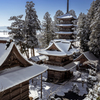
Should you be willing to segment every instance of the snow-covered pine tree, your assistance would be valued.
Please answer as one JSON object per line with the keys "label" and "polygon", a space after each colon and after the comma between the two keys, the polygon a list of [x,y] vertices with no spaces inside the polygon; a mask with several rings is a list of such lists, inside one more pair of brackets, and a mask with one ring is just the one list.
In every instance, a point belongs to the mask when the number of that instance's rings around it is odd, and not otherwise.
{"label": "snow-covered pine tree", "polygon": [[75,11],[73,9],[69,11],[69,15],[70,14],[75,17],[77,17]]}
{"label": "snow-covered pine tree", "polygon": [[78,26],[78,30],[77,28],[78,34],[78,36],[80,40],[80,47],[82,50],[83,51],[87,51],[88,49],[88,45],[89,37],[87,32],[86,23],[86,15],[84,13],[80,13],[79,17],[78,18],[78,24],[77,22]]}
{"label": "snow-covered pine tree", "polygon": [[36,37],[36,31],[40,30],[41,29],[40,26],[40,22],[36,13],[36,11],[34,7],[35,4],[31,1],[32,2],[26,2],[26,12],[25,21],[25,25],[26,39],[26,46],[29,50],[30,47],[32,51],[33,49],[33,57],[34,55],[34,46],[35,48],[38,44],[38,41]]}
{"label": "snow-covered pine tree", "polygon": [[17,44],[15,45],[19,45],[21,53],[25,52],[22,50],[24,38],[24,34],[23,31],[24,25],[23,27],[24,23],[24,20],[22,20],[23,15],[18,15],[20,16],[14,16],[10,17],[9,21],[14,21],[12,22],[10,27],[6,27],[8,28],[9,31],[10,29],[9,35],[13,38],[15,43]]}
{"label": "snow-covered pine tree", "polygon": [[[69,11],[69,14],[77,18],[75,11],[73,9]],[[75,20],[73,21],[74,25],[77,25],[77,20]]]}
{"label": "snow-covered pine tree", "polygon": [[58,10],[54,16],[54,32],[58,32],[59,30],[59,28],[55,25],[60,23],[58,22],[61,21],[56,18],[59,16],[64,15],[64,13],[60,10]]}
{"label": "snow-covered pine tree", "polygon": [[42,24],[42,35],[43,33],[42,37],[43,35],[42,40],[43,43],[41,43],[45,46],[43,47],[48,46],[49,42],[53,39],[53,32],[54,34],[52,24],[52,20],[50,16],[49,12],[46,12],[43,18],[44,20]]}
{"label": "snow-covered pine tree", "polygon": [[91,32],[90,24],[91,25],[92,24],[95,12],[95,2],[94,0],[91,4],[91,6],[89,10],[88,11],[86,18],[87,22],[86,20],[86,30],[88,31],[86,31],[89,36],[90,36]]}
{"label": "snow-covered pine tree", "polygon": [[[100,2],[98,2],[99,4],[99,6],[96,7],[98,7],[96,12],[95,13],[94,18],[93,18],[91,26],[90,25],[91,29],[92,32],[90,36],[90,41],[88,42],[89,48],[89,50],[95,54],[95,55],[99,57],[100,56]],[[99,0],[95,0],[97,1]]]}

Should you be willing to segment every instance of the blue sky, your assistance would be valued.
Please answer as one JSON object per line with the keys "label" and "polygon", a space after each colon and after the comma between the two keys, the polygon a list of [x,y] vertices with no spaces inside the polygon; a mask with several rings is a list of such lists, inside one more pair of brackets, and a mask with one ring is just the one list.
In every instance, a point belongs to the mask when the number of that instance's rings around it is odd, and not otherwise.
{"label": "blue sky", "polygon": [[[25,16],[25,9],[26,1],[33,1],[35,4],[35,8],[37,12],[38,17],[40,20],[41,22],[43,19],[44,14],[48,11],[51,14],[52,20],[57,10],[62,10],[65,14],[66,12],[67,0],[0,0],[0,26],[8,26],[12,23],[11,22],[7,20],[12,16],[17,16],[22,14],[24,15],[23,20]],[[86,14],[88,9],[89,9],[91,4],[94,1],[92,0],[69,0],[70,3],[69,8],[70,10],[73,9],[75,10],[77,17],[80,13],[81,12],[82,12]]]}

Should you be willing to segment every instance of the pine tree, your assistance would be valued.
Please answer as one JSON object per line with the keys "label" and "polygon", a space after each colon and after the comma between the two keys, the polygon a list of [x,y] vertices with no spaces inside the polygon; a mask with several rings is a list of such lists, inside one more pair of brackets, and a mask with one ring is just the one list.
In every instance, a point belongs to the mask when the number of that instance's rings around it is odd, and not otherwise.
{"label": "pine tree", "polygon": [[[72,16],[77,18],[76,14],[74,10],[70,10],[69,12],[70,16],[71,14]],[[73,22],[75,26],[77,24],[77,20],[75,20]]]}
{"label": "pine tree", "polygon": [[49,12],[46,12],[43,18],[44,20],[42,24],[42,35],[43,33],[42,37],[43,35],[42,40],[43,43],[41,43],[45,46],[43,47],[48,46],[49,42],[53,39],[53,32],[54,34],[52,26],[52,20],[50,16]]}
{"label": "pine tree", "polygon": [[88,45],[89,37],[87,32],[86,23],[86,15],[84,13],[80,13],[78,20],[78,35],[80,39],[80,46],[82,50],[83,51],[87,51],[88,49]]}
{"label": "pine tree", "polygon": [[64,15],[64,13],[60,10],[58,10],[55,15],[54,18],[54,32],[58,32],[59,30],[59,28],[55,25],[60,23],[58,22],[61,21],[56,18],[59,16]]}
{"label": "pine tree", "polygon": [[33,56],[34,54],[34,46],[35,48],[38,44],[38,41],[36,37],[36,31],[41,29],[40,26],[40,22],[36,13],[34,6],[35,5],[32,1],[30,2],[26,2],[26,12],[25,21],[25,25],[26,39],[26,46],[27,48],[31,48],[33,51]]}
{"label": "pine tree", "polygon": [[22,20],[23,15],[18,15],[20,16],[14,16],[10,17],[9,21],[13,21],[10,27],[6,27],[10,30],[9,35],[15,40],[13,41],[17,44],[15,45],[19,45],[20,49],[20,50],[23,54],[22,49],[24,39],[24,35],[23,31],[24,25],[23,27],[24,23],[24,20]]}
{"label": "pine tree", "polygon": [[[89,50],[95,54],[95,55],[99,57],[100,55],[100,7],[98,7],[98,8],[93,19],[94,21],[93,23],[92,21],[91,28],[92,32],[90,36],[90,40],[88,44],[89,46]],[[97,1],[98,1],[99,0],[97,0]]]}

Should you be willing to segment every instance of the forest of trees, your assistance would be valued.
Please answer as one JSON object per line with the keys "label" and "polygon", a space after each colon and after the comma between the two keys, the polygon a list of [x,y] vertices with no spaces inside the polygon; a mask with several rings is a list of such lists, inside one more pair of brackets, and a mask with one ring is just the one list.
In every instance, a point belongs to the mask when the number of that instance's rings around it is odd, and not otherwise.
{"label": "forest of trees", "polygon": [[83,14],[85,13],[80,13],[79,17],[78,18],[78,35],[80,39],[80,43],[82,51],[88,51],[88,50],[90,51],[98,57],[99,57],[100,53],[100,0],[96,0],[94,1],[93,1],[89,10],[88,11],[87,15]]}
{"label": "forest of trees", "polygon": [[[41,46],[39,47],[43,48],[47,47],[50,41],[56,38],[58,38],[56,34],[54,33],[57,32],[59,30],[56,26],[57,22],[58,24],[59,22],[57,18],[59,16],[63,15],[64,13],[60,10],[57,11],[54,16],[54,19],[52,19],[49,13],[50,12],[46,12],[44,16],[43,17],[43,21],[41,22],[39,21],[38,16],[36,12],[35,7],[34,8],[35,4],[31,1],[30,2],[26,2],[26,10],[25,8],[26,15],[23,21],[22,17],[23,19],[23,15],[13,16],[10,17],[9,21],[12,21],[11,26],[8,27],[9,31],[10,30],[9,34],[13,39],[16,44],[16,46],[17,44],[19,48],[21,52],[21,53],[25,54],[27,57],[28,59],[29,57],[29,53],[30,51],[28,50],[31,50],[31,56],[34,56],[34,47]],[[76,17],[75,11],[74,10],[70,10],[69,13]],[[37,32],[40,31],[39,33],[41,34],[37,35]]]}
{"label": "forest of trees", "polygon": [[[49,12],[46,12],[44,16],[43,17],[43,21],[41,22],[39,21],[38,16],[34,7],[35,5],[32,1],[30,2],[26,2],[26,10],[25,8],[26,15],[24,20],[22,20],[23,16],[24,15],[14,16],[10,17],[9,21],[13,21],[11,25],[7,28],[10,30],[9,34],[11,35],[14,40],[16,44],[17,45],[19,46],[21,53],[25,53],[28,59],[29,57],[29,48],[31,51],[31,56],[34,56],[34,47],[41,46],[39,47],[44,48],[48,46],[49,42],[53,39],[55,39],[59,37],[54,33],[60,30],[56,27],[57,22],[58,24],[59,22],[60,21],[56,18],[59,16],[63,15],[64,13],[60,10],[56,11],[54,17],[54,19],[52,19]],[[77,37],[79,37],[80,43],[80,47],[82,51],[90,51],[98,57],[99,57],[100,53],[100,0],[96,0],[92,2],[90,9],[89,9],[87,14],[81,13],[79,15],[78,20],[77,20],[73,23],[78,25],[77,32],[78,33]],[[74,10],[70,10],[69,13],[74,16],[76,17],[75,11]],[[40,34],[38,36],[37,33],[39,30],[40,32]]]}

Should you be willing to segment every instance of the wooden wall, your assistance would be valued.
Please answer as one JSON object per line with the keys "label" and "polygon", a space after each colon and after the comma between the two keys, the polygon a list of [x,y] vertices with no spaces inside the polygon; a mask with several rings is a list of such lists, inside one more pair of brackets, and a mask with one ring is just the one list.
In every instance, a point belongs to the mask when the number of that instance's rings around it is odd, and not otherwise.
{"label": "wooden wall", "polygon": [[68,56],[63,57],[53,56],[49,56],[48,55],[49,59],[48,61],[44,61],[45,64],[47,64],[59,66],[63,66],[71,62],[73,60],[70,60]]}
{"label": "wooden wall", "polygon": [[1,96],[0,99],[1,100],[29,100],[29,81],[25,81],[27,82],[24,82],[11,88],[6,90],[2,92],[0,92],[1,95],[0,96]]}
{"label": "wooden wall", "polygon": [[59,38],[62,39],[74,39],[73,36],[73,34],[68,35],[66,34],[59,34]]}
{"label": "wooden wall", "polygon": [[70,71],[60,71],[48,70],[48,81],[50,81],[56,83],[63,82],[68,79],[71,78],[72,74]]}
{"label": "wooden wall", "polygon": [[47,50],[53,51],[57,50],[55,51],[60,51],[54,44],[48,49]]}

